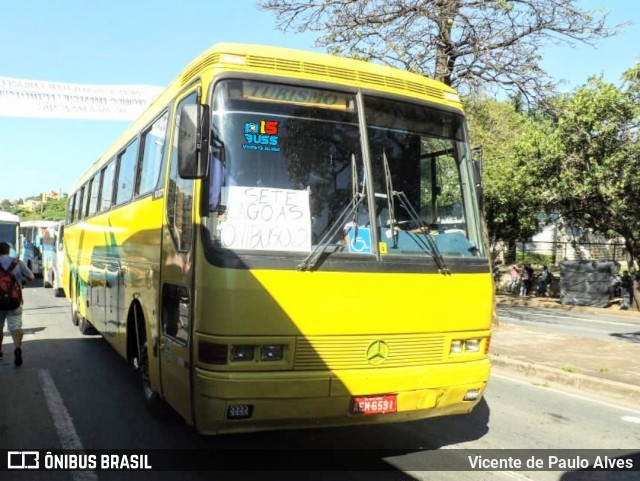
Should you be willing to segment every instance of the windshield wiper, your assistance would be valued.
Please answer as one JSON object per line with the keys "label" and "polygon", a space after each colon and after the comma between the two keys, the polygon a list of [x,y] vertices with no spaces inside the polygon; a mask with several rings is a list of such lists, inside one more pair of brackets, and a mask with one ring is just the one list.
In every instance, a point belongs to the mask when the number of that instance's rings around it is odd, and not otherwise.
{"label": "windshield wiper", "polygon": [[[418,231],[425,236],[423,237],[416,236],[416,241],[426,252],[430,252],[440,272],[449,276],[450,271],[431,233],[429,228],[415,210],[411,204],[403,191],[395,191],[393,188],[389,166],[386,151],[383,150],[383,162],[387,195],[388,199],[392,197],[397,197],[400,204],[408,214],[412,221],[418,226]],[[395,222],[393,213],[390,213],[391,231],[395,238]],[[390,201],[388,205],[392,206],[394,204]]]}
{"label": "windshield wiper", "polygon": [[344,229],[347,220],[352,216],[353,225],[357,230],[357,222],[358,210],[366,196],[364,193],[365,189],[364,182],[362,188],[362,192],[358,192],[358,177],[354,154],[352,154],[352,194],[351,198],[347,204],[339,214],[337,218],[316,246],[302,262],[297,267],[298,271],[303,271],[314,268],[318,261],[335,236],[339,232]]}
{"label": "windshield wiper", "polygon": [[[444,274],[449,274],[451,273],[447,266],[445,261],[431,233],[429,228],[420,217],[408,200],[404,192],[400,191],[401,192],[394,191],[394,195],[398,197],[400,204],[409,215],[412,221],[418,226],[418,230],[424,237],[422,238],[424,242],[422,245],[423,249],[431,253],[437,265],[440,272]],[[421,238],[418,236],[415,241]]]}

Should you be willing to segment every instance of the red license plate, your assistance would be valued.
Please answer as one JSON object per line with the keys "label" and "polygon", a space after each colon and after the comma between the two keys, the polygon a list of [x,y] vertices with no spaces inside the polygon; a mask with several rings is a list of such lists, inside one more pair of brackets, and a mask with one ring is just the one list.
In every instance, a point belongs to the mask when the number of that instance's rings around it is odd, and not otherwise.
{"label": "red license plate", "polygon": [[396,393],[391,395],[370,396],[354,397],[353,400],[352,409],[354,414],[375,414],[395,412],[397,411],[397,397]]}

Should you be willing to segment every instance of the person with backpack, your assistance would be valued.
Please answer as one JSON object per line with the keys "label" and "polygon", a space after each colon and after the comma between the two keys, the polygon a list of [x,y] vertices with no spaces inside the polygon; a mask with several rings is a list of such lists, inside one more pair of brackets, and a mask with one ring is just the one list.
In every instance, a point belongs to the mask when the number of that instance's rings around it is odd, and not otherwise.
{"label": "person with backpack", "polygon": [[5,242],[0,242],[0,361],[3,357],[2,348],[3,335],[5,322],[6,319],[14,344],[14,363],[16,367],[22,366],[22,339],[23,335],[22,322],[22,285],[23,281],[30,281],[34,279],[34,275],[24,262],[10,256],[10,245]]}

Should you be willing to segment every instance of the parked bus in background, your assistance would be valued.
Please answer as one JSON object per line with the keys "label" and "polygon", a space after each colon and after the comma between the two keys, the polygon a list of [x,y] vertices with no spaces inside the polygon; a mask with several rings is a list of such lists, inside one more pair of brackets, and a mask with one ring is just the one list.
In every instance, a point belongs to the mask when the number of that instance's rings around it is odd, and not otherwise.
{"label": "parked bus in background", "polygon": [[64,222],[60,221],[57,226],[53,252],[53,256],[50,282],[55,296],[58,297],[65,297],[64,287],[63,283],[64,261],[65,252],[64,251]]}
{"label": "parked bus in background", "polygon": [[5,242],[9,244],[11,248],[10,253],[10,257],[19,257],[21,244],[20,241],[19,232],[20,223],[19,216],[5,211],[0,211],[0,242]]}
{"label": "parked bus in background", "polygon": [[54,288],[54,294],[58,297],[64,297],[64,290],[61,284],[62,275],[63,247],[62,241],[63,223],[55,221],[48,227],[44,228],[42,235],[42,245],[41,249],[42,257],[42,268],[43,286],[46,288]]}
{"label": "parked bus in background", "polygon": [[163,399],[200,432],[207,434],[282,428],[387,423],[470,412],[481,399],[490,374],[488,353],[493,301],[492,277],[482,235],[479,170],[472,161],[461,102],[453,89],[422,76],[379,65],[314,53],[252,45],[217,44],[193,61],[87,171],[71,190],[65,226],[65,291],[72,304],[73,321],[85,332],[96,330],[141,374],[142,392],[150,406]]}
{"label": "parked bus in background", "polygon": [[43,258],[46,254],[47,260],[51,257],[53,245],[51,240],[52,238],[48,230],[57,227],[57,221],[41,220],[30,220],[20,222],[20,231],[22,242],[22,249],[20,258],[32,271],[37,276],[43,276]]}

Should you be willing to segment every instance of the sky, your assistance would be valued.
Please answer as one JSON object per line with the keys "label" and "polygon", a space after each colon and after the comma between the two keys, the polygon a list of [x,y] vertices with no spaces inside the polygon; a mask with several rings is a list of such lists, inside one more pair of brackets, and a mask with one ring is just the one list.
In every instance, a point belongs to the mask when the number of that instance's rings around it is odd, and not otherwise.
{"label": "sky", "polygon": [[[45,81],[99,85],[138,84],[165,86],[192,60],[213,44],[220,42],[235,42],[270,45],[318,51],[314,46],[315,33],[284,33],[276,29],[274,16],[257,8],[254,0],[113,0],[48,2],[40,0],[0,0],[0,76]],[[0,199],[13,200],[52,191],[67,193],[76,181],[128,125],[128,121],[39,119],[0,116]],[[631,23],[620,36],[599,42],[597,48],[582,46],[574,48],[551,45],[543,51],[542,67],[557,80],[566,80],[563,89],[567,91],[586,82],[590,75],[602,75],[607,82],[619,83],[621,74],[640,58],[640,3],[633,0],[578,0],[581,7],[590,10],[601,8],[608,12],[611,25],[627,22]]]}

